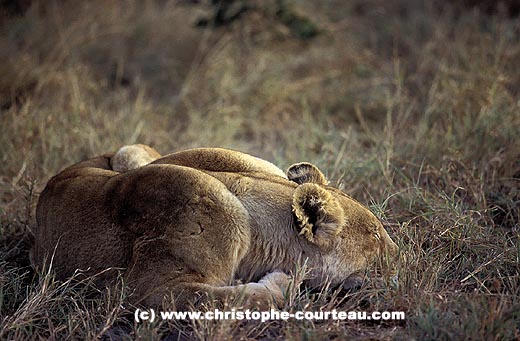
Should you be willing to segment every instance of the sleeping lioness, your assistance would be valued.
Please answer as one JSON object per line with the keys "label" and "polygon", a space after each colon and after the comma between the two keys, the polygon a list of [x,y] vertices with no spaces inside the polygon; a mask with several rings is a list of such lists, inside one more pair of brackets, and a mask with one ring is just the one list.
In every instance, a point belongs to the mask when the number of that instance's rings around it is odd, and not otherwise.
{"label": "sleeping lioness", "polygon": [[[267,161],[237,151],[215,148],[201,148],[186,150],[161,157],[154,149],[143,145],[123,146],[115,155],[107,154],[73,165],[52,178],[40,196],[36,213],[38,226],[35,232],[35,245],[32,251],[33,264],[37,267],[51,264],[59,278],[67,278],[80,269],[89,273],[103,273],[100,277],[106,280],[116,275],[113,271],[103,272],[107,268],[121,268],[135,299],[144,305],[159,306],[166,296],[173,296],[178,308],[190,305],[202,296],[220,301],[235,295],[244,295],[246,302],[281,303],[289,281],[289,274],[298,262],[306,261],[311,270],[306,284],[312,287],[344,285],[348,287],[359,280],[359,274],[378,261],[390,265],[399,250],[378,220],[368,209],[341,191],[329,185],[321,170],[309,163],[299,163],[291,166],[286,173]],[[238,279],[246,284],[232,285]]]}

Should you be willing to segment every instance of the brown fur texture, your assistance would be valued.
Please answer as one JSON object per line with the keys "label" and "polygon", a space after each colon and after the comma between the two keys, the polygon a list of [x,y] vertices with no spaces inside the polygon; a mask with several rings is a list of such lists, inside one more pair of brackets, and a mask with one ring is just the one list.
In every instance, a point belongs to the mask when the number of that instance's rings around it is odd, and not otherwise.
{"label": "brown fur texture", "polygon": [[[316,166],[306,163],[290,166],[287,177],[279,168],[264,160],[235,151],[215,148],[198,148],[175,153],[162,157],[152,148],[142,145],[124,146],[114,155],[107,154],[71,166],[52,178],[41,195],[37,207],[37,226],[32,254],[33,265],[40,268],[51,263],[59,278],[67,278],[79,270],[97,274],[108,268],[122,269],[135,301],[147,305],[160,306],[166,296],[172,295],[178,308],[190,306],[201,295],[221,301],[232,296],[244,295],[247,304],[281,303],[290,279],[288,275],[297,262],[306,260],[311,269],[308,285],[319,287],[328,283],[335,285],[354,279],[356,274],[386,256],[396,257],[398,249],[376,217],[366,208],[336,188],[328,186],[325,178]],[[111,279],[116,273],[110,271],[102,273],[101,280]],[[238,279],[246,284],[233,285]]]}
{"label": "brown fur texture", "polygon": [[297,163],[290,166],[287,171],[287,177],[291,180],[299,184],[308,183],[314,183],[324,185],[328,185],[328,181],[320,170],[314,165],[310,163],[306,162],[300,162],[302,163]]}

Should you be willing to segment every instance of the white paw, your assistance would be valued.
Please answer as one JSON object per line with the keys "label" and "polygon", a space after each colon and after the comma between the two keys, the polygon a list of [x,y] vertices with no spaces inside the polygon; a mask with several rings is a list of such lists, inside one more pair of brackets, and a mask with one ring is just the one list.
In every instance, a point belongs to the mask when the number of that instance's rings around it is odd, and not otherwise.
{"label": "white paw", "polygon": [[269,273],[262,278],[258,283],[263,285],[270,291],[277,296],[283,297],[287,290],[291,279],[289,275],[285,274],[286,273],[276,271],[276,272]]}
{"label": "white paw", "polygon": [[141,167],[150,163],[151,163],[161,156],[152,148],[145,145],[138,144],[134,145],[125,146],[121,147],[111,159],[111,165],[113,170],[121,173]]}

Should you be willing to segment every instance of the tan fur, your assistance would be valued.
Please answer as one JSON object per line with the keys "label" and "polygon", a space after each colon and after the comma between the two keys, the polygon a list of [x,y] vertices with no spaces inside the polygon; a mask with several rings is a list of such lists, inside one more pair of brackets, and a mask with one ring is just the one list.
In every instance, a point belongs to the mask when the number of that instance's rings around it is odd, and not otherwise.
{"label": "tan fur", "polygon": [[[336,237],[341,231],[345,223],[345,219],[344,212],[339,201],[333,196],[331,192],[314,183],[305,183],[295,189],[293,196],[293,203],[292,208],[297,220],[301,235],[303,235],[310,241],[317,244],[324,249],[328,249],[333,243]],[[315,217],[315,222],[311,222],[311,217]],[[320,228],[313,232],[316,225]]]}
{"label": "tan fur", "polygon": [[320,170],[314,165],[307,162],[300,162],[302,163],[297,163],[290,166],[287,171],[287,175],[289,179],[299,184],[308,183],[313,183],[325,185],[328,185],[328,181]]}
{"label": "tan fur", "polygon": [[[166,295],[174,295],[178,309],[192,304],[200,294],[221,301],[231,296],[244,295],[247,303],[280,303],[289,281],[288,275],[297,262],[305,260],[312,270],[307,284],[319,287],[329,281],[335,286],[347,281],[386,255],[396,257],[397,248],[380,223],[370,211],[338,189],[326,185],[326,179],[316,166],[306,163],[288,169],[289,178],[273,164],[240,152],[215,148],[202,148],[187,150],[161,157],[155,150],[143,145],[122,147],[115,155],[104,155],[77,164],[64,170],[49,181],[38,202],[35,246],[32,251],[33,264],[38,267],[51,263],[59,278],[69,277],[79,269],[92,273],[101,272],[107,268],[123,269],[126,282],[134,290],[133,299],[147,305],[160,305]],[[104,273],[103,280],[112,278],[115,274],[109,271]],[[246,284],[232,285],[238,278]]]}
{"label": "tan fur", "polygon": [[117,172],[124,172],[144,166],[161,157],[161,155],[154,149],[146,145],[139,144],[133,145],[125,146],[119,149],[117,153],[111,158],[110,163],[113,170]]}

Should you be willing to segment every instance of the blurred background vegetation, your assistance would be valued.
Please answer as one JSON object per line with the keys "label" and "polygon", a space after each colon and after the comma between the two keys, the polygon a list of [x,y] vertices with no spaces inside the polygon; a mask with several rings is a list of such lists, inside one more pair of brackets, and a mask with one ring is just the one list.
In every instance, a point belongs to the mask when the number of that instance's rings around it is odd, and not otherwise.
{"label": "blurred background vegetation", "polygon": [[[299,338],[367,337],[386,338],[512,339],[520,337],[519,211],[520,145],[520,22],[518,1],[325,0],[119,1],[15,1],[1,0],[0,11],[0,338],[186,337]],[[342,299],[301,294],[289,309],[404,310],[409,318],[404,322],[371,323],[350,321],[268,323],[264,325],[235,321],[176,324],[134,325],[125,313],[123,289],[88,298],[79,289],[53,281],[52,275],[35,274],[29,265],[30,232],[34,224],[34,205],[47,180],[69,164],[133,143],[147,143],[164,153],[197,146],[229,147],[263,157],[283,168],[302,160],[316,163],[336,185],[370,207],[382,219],[407,256],[397,288],[382,288],[369,280],[360,291]]]}

